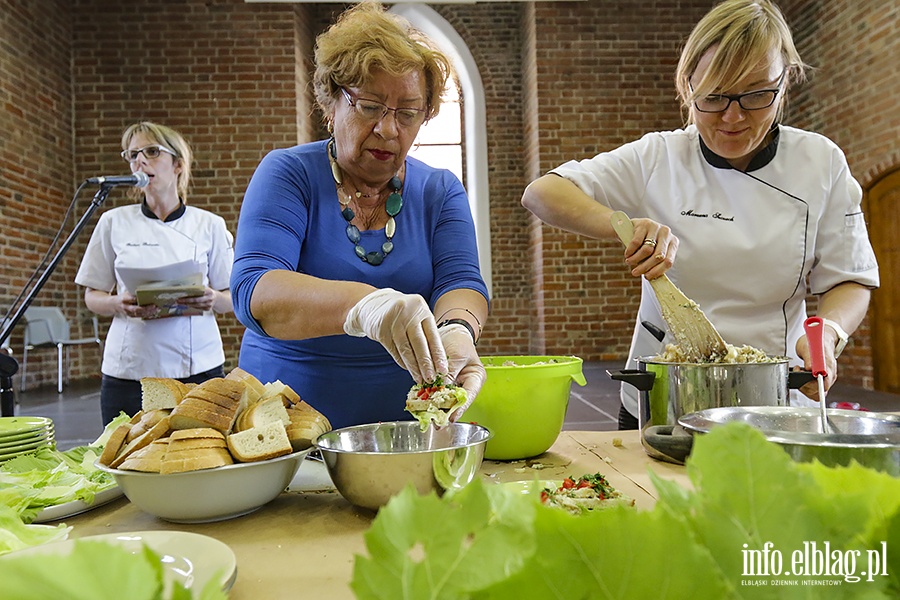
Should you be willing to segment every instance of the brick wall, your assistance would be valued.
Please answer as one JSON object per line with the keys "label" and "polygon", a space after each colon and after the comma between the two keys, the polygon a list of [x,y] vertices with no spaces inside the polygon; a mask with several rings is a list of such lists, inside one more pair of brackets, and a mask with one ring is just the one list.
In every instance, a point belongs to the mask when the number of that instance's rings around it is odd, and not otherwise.
{"label": "brick wall", "polygon": [[[62,0],[40,2],[20,1],[2,3],[0,10],[0,144],[0,247],[3,259],[0,263],[0,310],[4,315],[50,247],[50,243],[62,223],[74,189],[71,73],[72,10],[69,2]],[[68,256],[50,278],[34,303],[61,306],[75,325],[83,325],[80,318],[87,314],[66,273],[71,271],[72,261]],[[56,352],[39,351],[30,356],[29,372],[38,372],[45,363],[55,373]],[[10,340],[21,362],[22,334],[19,326]],[[75,216],[68,221],[60,240],[65,240],[85,205],[81,202]]]}
{"label": "brick wall", "polygon": [[[223,215],[234,232],[240,203],[248,178],[266,151],[323,136],[308,88],[312,40],[343,6],[335,4],[246,4],[241,0],[134,1],[88,0],[34,2],[0,0],[0,127],[0,222],[5,230],[2,302],[9,304],[46,248],[80,179],[90,175],[128,172],[118,156],[120,132],[135,119],[154,119],[180,129],[193,144],[197,159],[189,202]],[[638,296],[637,284],[625,272],[618,243],[585,240],[535,222],[519,204],[526,183],[565,160],[589,156],[658,129],[670,129],[682,124],[671,82],[681,42],[712,0],[435,4],[466,41],[480,69],[486,96],[495,295],[481,350],[485,354],[551,353],[579,355],[586,359],[621,359],[626,354]],[[790,20],[799,24],[800,48],[810,62],[822,62],[811,83],[796,99],[788,121],[823,132],[846,149],[853,169],[864,184],[897,160],[897,111],[881,103],[896,98],[896,2],[786,0]],[[92,226],[82,236],[40,298],[60,304],[80,326],[89,315],[72,280]],[[220,319],[229,368],[235,364],[242,328],[232,316]],[[98,376],[99,356],[94,348],[73,352],[75,377]],[[46,352],[39,381],[54,382],[54,356]],[[854,352],[863,375],[870,361],[858,338]],[[129,202],[118,189],[108,199],[106,208]],[[93,190],[87,190],[76,208],[75,218],[84,212]]]}
{"label": "brick wall", "polygon": [[[682,41],[711,2],[646,1],[637,3],[621,0],[604,2],[534,3],[534,82],[536,123],[526,127],[529,156],[528,181],[568,160],[585,158],[639,137],[648,131],[678,128],[682,123],[672,80]],[[589,240],[536,222],[531,224],[531,254],[535,261],[533,310],[543,315],[531,346],[533,353],[576,354],[586,359],[612,360],[626,357],[640,293],[640,283],[626,272],[619,242]]]}
{"label": "brick wall", "polygon": [[[792,124],[821,133],[836,142],[845,152],[852,172],[865,189],[880,177],[900,164],[900,110],[897,99],[900,91],[900,4],[897,0],[817,0],[789,2],[785,7],[785,14],[795,32],[795,41],[804,60],[810,65],[809,80],[792,99]],[[873,383],[870,324],[866,318],[841,358],[841,380],[871,388]],[[882,272],[882,281],[896,275]]]}

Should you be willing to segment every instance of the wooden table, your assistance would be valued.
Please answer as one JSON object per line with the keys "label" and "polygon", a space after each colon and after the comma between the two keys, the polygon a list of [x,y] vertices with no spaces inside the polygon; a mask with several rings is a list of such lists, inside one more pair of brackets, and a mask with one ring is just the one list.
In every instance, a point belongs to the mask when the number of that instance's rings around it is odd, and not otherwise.
{"label": "wooden table", "polygon": [[[70,538],[133,531],[160,530],[188,531],[213,537],[229,545],[237,557],[238,575],[230,594],[233,600],[294,597],[302,591],[304,597],[353,598],[349,587],[355,554],[366,554],[362,535],[370,526],[374,516],[371,512],[354,508],[335,491],[322,464],[306,460],[287,491],[255,513],[227,521],[205,524],[178,524],[166,522],[141,511],[124,498],[64,521],[73,528]],[[647,468],[664,478],[689,486],[684,467],[652,460],[643,452],[638,432],[595,432],[569,431],[562,433],[548,452],[531,460],[508,462],[484,461],[481,474],[486,481],[501,482],[540,479],[549,480],[598,472],[604,474],[614,487],[634,498],[639,509],[652,508],[656,500]]]}

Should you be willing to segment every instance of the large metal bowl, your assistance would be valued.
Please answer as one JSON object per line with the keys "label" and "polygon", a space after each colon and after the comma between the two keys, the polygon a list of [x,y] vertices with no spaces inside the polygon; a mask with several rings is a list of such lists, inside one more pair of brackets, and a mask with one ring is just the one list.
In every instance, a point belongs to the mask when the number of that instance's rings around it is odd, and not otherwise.
{"label": "large metal bowl", "polygon": [[475,477],[483,461],[485,445],[492,435],[485,427],[468,423],[452,423],[441,429],[430,427],[422,432],[418,422],[401,421],[361,425],[336,430],[320,435],[314,444],[321,452],[328,471],[337,490],[351,503],[362,508],[377,510],[410,483],[422,494],[434,491],[440,495],[445,491],[464,487]]}
{"label": "large metal bowl", "polygon": [[778,444],[795,460],[805,462],[815,459],[828,466],[848,465],[853,459],[864,466],[886,472],[894,476],[900,476],[900,417],[891,414],[832,409],[827,410],[829,420],[839,433],[831,434],[822,433],[819,408],[812,408],[760,406],[756,407],[724,407],[704,410],[682,416],[678,423],[686,430],[693,433],[706,433],[713,427],[730,422],[744,422],[762,431],[768,440]]}

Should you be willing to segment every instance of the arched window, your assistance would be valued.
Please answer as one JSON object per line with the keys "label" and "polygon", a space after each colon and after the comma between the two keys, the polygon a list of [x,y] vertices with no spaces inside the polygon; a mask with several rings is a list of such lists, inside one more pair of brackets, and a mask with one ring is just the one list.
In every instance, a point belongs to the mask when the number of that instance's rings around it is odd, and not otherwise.
{"label": "arched window", "polygon": [[463,166],[461,109],[456,81],[450,81],[446,91],[437,117],[423,125],[409,154],[432,166],[444,168],[453,172],[460,180],[464,182]]}
{"label": "arched window", "polygon": [[[465,155],[460,151],[460,165],[465,164],[465,177],[462,181],[467,191],[475,225],[481,271],[489,292],[492,296],[492,286],[487,153],[484,88],[475,62],[465,43],[452,26],[434,10],[422,4],[396,4],[390,10],[405,18],[436,42],[453,62],[462,96],[462,112],[457,108],[457,130],[462,132],[464,127]],[[425,134],[423,130],[420,148],[412,154],[418,157],[420,151],[431,152],[424,142]],[[445,165],[422,158],[426,162],[440,166]],[[445,115],[443,106],[436,121]]]}

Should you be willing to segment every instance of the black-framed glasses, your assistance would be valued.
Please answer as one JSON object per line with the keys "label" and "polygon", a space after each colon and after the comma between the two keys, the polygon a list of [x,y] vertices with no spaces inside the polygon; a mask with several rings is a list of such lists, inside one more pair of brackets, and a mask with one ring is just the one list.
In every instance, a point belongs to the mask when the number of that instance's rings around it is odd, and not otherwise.
{"label": "black-framed glasses", "polygon": [[129,163],[137,160],[138,156],[143,153],[147,159],[154,159],[159,157],[162,152],[165,152],[173,156],[177,156],[172,150],[160,145],[151,145],[143,148],[130,150],[125,150],[121,152],[121,155],[124,160]]}
{"label": "black-framed glasses", "polygon": [[736,95],[722,94],[711,94],[695,100],[694,105],[698,111],[706,113],[714,113],[725,112],[730,106],[732,102],[737,102],[742,109],[748,111],[760,110],[772,106],[776,99],[787,71],[786,68],[780,76],[775,88],[759,90]]}
{"label": "black-framed glasses", "polygon": [[393,108],[377,101],[359,98],[358,96],[352,97],[350,92],[342,87],[341,91],[344,95],[350,106],[354,108],[358,116],[364,120],[372,122],[377,122],[384,118],[388,112],[393,112],[395,119],[400,126],[407,127],[412,127],[420,124],[425,121],[426,109],[408,108],[404,107],[400,108]]}

